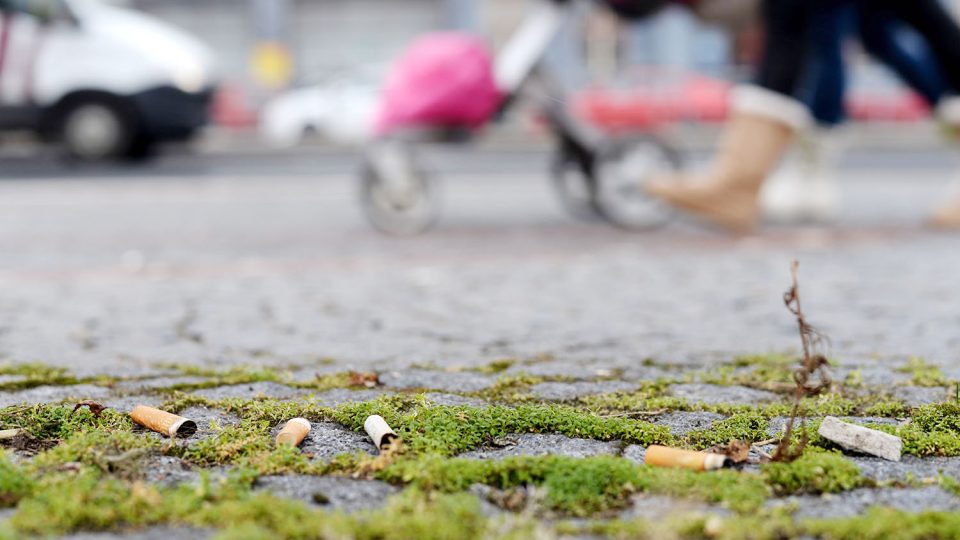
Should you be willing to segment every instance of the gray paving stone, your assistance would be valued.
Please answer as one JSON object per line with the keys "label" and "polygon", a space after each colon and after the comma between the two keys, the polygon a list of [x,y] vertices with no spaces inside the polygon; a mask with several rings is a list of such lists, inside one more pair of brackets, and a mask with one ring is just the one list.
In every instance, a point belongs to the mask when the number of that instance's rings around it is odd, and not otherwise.
{"label": "gray paving stone", "polygon": [[920,458],[908,455],[903,455],[900,462],[892,463],[884,459],[867,456],[847,456],[847,459],[857,464],[862,474],[866,477],[880,481],[902,481],[910,477],[918,480],[935,478],[942,474],[953,478],[960,479],[960,458],[954,457],[930,457]]}
{"label": "gray paving stone", "polygon": [[556,434],[515,434],[504,437],[502,441],[498,441],[498,446],[489,446],[462,454],[458,457],[477,459],[500,459],[511,456],[526,455],[540,456],[545,455],[556,455],[579,458],[600,455],[616,455],[619,451],[620,445],[618,441],[605,442],[586,439],[572,438]]}
{"label": "gray paving stone", "polygon": [[797,505],[796,518],[840,518],[860,515],[873,506],[887,507],[910,512],[935,511],[954,511],[960,509],[960,499],[940,487],[932,486],[931,487],[898,489],[893,488],[879,489],[864,488],[841,493],[821,496],[798,496],[772,501],[767,505],[774,506],[786,504]]}
{"label": "gray paving stone", "polygon": [[346,403],[371,401],[388,393],[382,390],[355,390],[338,388],[316,394],[313,394],[310,400],[319,405],[329,407],[334,407]]}
{"label": "gray paving stone", "polygon": [[950,398],[950,394],[946,388],[940,387],[928,387],[901,386],[894,387],[892,393],[893,397],[904,402],[907,406],[914,407],[934,403],[942,402]]}
{"label": "gray paving stone", "polygon": [[117,410],[118,412],[129,413],[135,406],[142,405],[153,407],[159,407],[164,401],[164,397],[153,395],[147,395],[145,396],[135,396],[115,397],[99,400],[102,405]]}
{"label": "gray paving stone", "polygon": [[426,399],[435,405],[454,406],[469,406],[480,407],[489,406],[489,404],[481,399],[462,396],[455,394],[450,394],[430,392],[425,394]]}
{"label": "gray paving stone", "polygon": [[533,385],[530,389],[531,394],[537,398],[550,401],[567,401],[590,395],[617,392],[627,392],[637,389],[637,384],[620,381],[602,381],[594,382],[580,381],[571,383],[559,382],[546,382]]}
{"label": "gray paving stone", "polygon": [[311,391],[303,389],[296,388],[272,382],[257,382],[208,388],[195,391],[193,395],[213,400],[232,398],[251,398],[262,397],[280,399],[289,399],[308,395]]}
{"label": "gray paving stone", "polygon": [[645,457],[646,449],[644,446],[636,445],[629,445],[623,450],[622,457],[626,458],[639,464],[643,464]]}
{"label": "gray paving stone", "polygon": [[126,393],[137,393],[145,391],[167,388],[179,385],[186,385],[201,384],[210,380],[205,377],[179,375],[171,376],[155,377],[143,379],[118,381],[114,386],[115,391]]}
{"label": "gray paving stone", "polygon": [[112,393],[109,388],[86,384],[67,386],[41,386],[25,390],[13,392],[0,392],[0,407],[22,404],[51,403],[59,402],[69,399],[83,400],[90,399],[96,400],[108,398]]}
{"label": "gray paving stone", "polygon": [[435,370],[411,369],[403,371],[389,371],[380,374],[379,380],[385,386],[400,389],[421,389],[440,390],[450,392],[469,392],[482,390],[488,388],[494,384],[496,379],[492,377],[474,372],[463,371],[459,372],[450,372]]}
{"label": "gray paving stone", "polygon": [[696,501],[687,500],[670,497],[644,494],[639,494],[631,497],[631,506],[625,511],[620,513],[618,517],[627,520],[640,518],[658,521],[667,516],[688,514],[728,516],[730,512],[720,507]]}
{"label": "gray paving stone", "polygon": [[752,405],[779,401],[783,398],[775,393],[741,386],[723,386],[708,384],[690,383],[692,384],[678,384],[670,386],[668,393],[672,396],[686,399],[693,403],[719,404],[723,403]]}
{"label": "gray paving stone", "polygon": [[[314,459],[326,462],[341,454],[365,453],[375,455],[378,451],[366,433],[352,431],[338,424],[331,422],[312,422],[310,432],[301,444],[300,448],[304,453],[312,455]],[[275,437],[282,425],[274,427],[272,433]]]}
{"label": "gray paving stone", "polygon": [[667,426],[674,435],[683,436],[694,430],[708,429],[716,422],[722,420],[727,417],[719,414],[707,412],[685,412],[679,411],[666,413],[649,419],[649,421],[659,425]]}
{"label": "gray paving stone", "polygon": [[350,512],[381,507],[389,496],[397,493],[399,489],[383,482],[339,477],[323,477],[296,475],[288,476],[265,476],[258,479],[255,484],[255,488],[268,491],[278,496],[300,500],[316,505]]}

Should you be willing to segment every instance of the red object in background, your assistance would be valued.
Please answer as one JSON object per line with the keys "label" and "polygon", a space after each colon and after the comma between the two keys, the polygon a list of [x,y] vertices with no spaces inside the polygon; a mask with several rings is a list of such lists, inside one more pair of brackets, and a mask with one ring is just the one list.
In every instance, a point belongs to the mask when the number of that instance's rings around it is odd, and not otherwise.
{"label": "red object in background", "polygon": [[714,123],[726,120],[728,112],[728,95],[732,85],[727,82],[697,74],[691,74],[673,78],[668,83],[623,90],[596,88],[588,90],[575,97],[573,106],[576,115],[594,125],[613,132],[636,131],[652,131],[675,122],[688,121]]}
{"label": "red object in background", "polygon": [[[627,89],[592,88],[575,95],[572,106],[574,114],[579,118],[605,131],[614,133],[633,132],[652,132],[678,122],[720,123],[726,120],[729,112],[729,93],[732,87],[731,83],[699,74],[657,74],[645,78],[654,83]],[[929,109],[921,98],[911,92],[894,88],[881,91],[854,91],[847,101],[847,112],[850,120],[870,122],[908,122],[922,120],[929,116]]]}
{"label": "red object in background", "polygon": [[218,89],[213,99],[210,110],[211,121],[215,124],[221,126],[233,128],[247,128],[256,125],[258,117],[256,112],[251,105],[246,92],[241,84],[225,82]]}
{"label": "red object in background", "polygon": [[922,97],[913,92],[905,90],[896,90],[891,92],[876,93],[872,92],[856,92],[847,100],[846,109],[849,119],[859,121],[911,122],[920,121],[930,117],[930,108]]}

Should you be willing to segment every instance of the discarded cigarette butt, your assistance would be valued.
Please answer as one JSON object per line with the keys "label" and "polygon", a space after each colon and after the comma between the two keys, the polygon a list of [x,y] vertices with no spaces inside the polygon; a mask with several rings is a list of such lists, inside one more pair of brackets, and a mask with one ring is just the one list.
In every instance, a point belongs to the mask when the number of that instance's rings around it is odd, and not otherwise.
{"label": "discarded cigarette butt", "polygon": [[386,448],[392,440],[399,438],[382,417],[378,415],[372,415],[365,420],[364,429],[378,448],[382,450]]}
{"label": "discarded cigarette butt", "polygon": [[298,446],[305,438],[311,429],[311,425],[309,421],[303,418],[293,418],[285,423],[285,425],[276,437],[276,445],[287,444],[294,446]]}
{"label": "discarded cigarette butt", "polygon": [[726,455],[678,449],[655,445],[647,448],[644,461],[647,465],[659,467],[682,468],[703,471],[720,469],[733,463]]}
{"label": "discarded cigarette butt", "polygon": [[11,439],[15,437],[20,433],[20,429],[15,428],[13,429],[9,429],[0,431],[0,440]]}
{"label": "discarded cigarette butt", "polygon": [[877,430],[842,421],[832,416],[824,418],[818,430],[819,435],[837,444],[847,450],[868,454],[892,461],[901,461],[902,441],[899,437]]}
{"label": "discarded cigarette butt", "polygon": [[130,414],[134,422],[147,428],[171,437],[188,437],[197,432],[197,426],[195,422],[186,418],[154,408],[140,405],[134,408]]}

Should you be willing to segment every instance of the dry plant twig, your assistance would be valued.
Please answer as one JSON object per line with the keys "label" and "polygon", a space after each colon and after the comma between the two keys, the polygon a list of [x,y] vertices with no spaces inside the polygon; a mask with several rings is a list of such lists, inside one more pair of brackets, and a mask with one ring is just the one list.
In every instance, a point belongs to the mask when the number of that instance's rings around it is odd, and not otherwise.
{"label": "dry plant twig", "polygon": [[[825,355],[820,352],[830,344],[828,337],[807,322],[803,312],[799,294],[798,277],[798,261],[793,261],[791,265],[792,285],[784,294],[784,302],[787,308],[797,319],[803,354],[800,367],[794,372],[794,380],[796,384],[794,406],[782,438],[771,460],[789,462],[798,458],[803,452],[808,441],[805,427],[805,418],[802,412],[802,401],[805,397],[818,395],[830,386],[832,382],[826,368],[830,364]],[[802,434],[800,440],[795,447],[791,443],[794,425],[798,417],[800,418]],[[819,380],[815,382],[814,376],[819,376]]]}

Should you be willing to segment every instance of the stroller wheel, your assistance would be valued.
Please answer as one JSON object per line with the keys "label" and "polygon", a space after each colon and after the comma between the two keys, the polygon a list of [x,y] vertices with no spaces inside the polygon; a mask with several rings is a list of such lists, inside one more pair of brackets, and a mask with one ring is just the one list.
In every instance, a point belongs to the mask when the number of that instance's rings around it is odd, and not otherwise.
{"label": "stroller wheel", "polygon": [[592,163],[585,163],[585,158],[574,154],[570,151],[560,150],[556,155],[551,166],[551,178],[556,192],[565,210],[573,217],[586,221],[596,221],[604,218],[594,203],[596,192],[596,183],[592,175]]}
{"label": "stroller wheel", "polygon": [[361,171],[361,201],[366,217],[375,228],[385,233],[397,235],[411,235],[426,231],[435,221],[438,214],[438,201],[434,179],[419,164],[416,153],[411,145],[400,141],[386,141],[375,145],[366,152]]}
{"label": "stroller wheel", "polygon": [[644,183],[655,174],[676,171],[682,165],[679,153],[659,138],[651,136],[613,140],[602,144],[595,154],[593,171],[596,188],[593,204],[597,212],[610,223],[629,230],[647,230],[664,225],[673,215],[672,209],[666,204],[648,196],[643,189]]}

